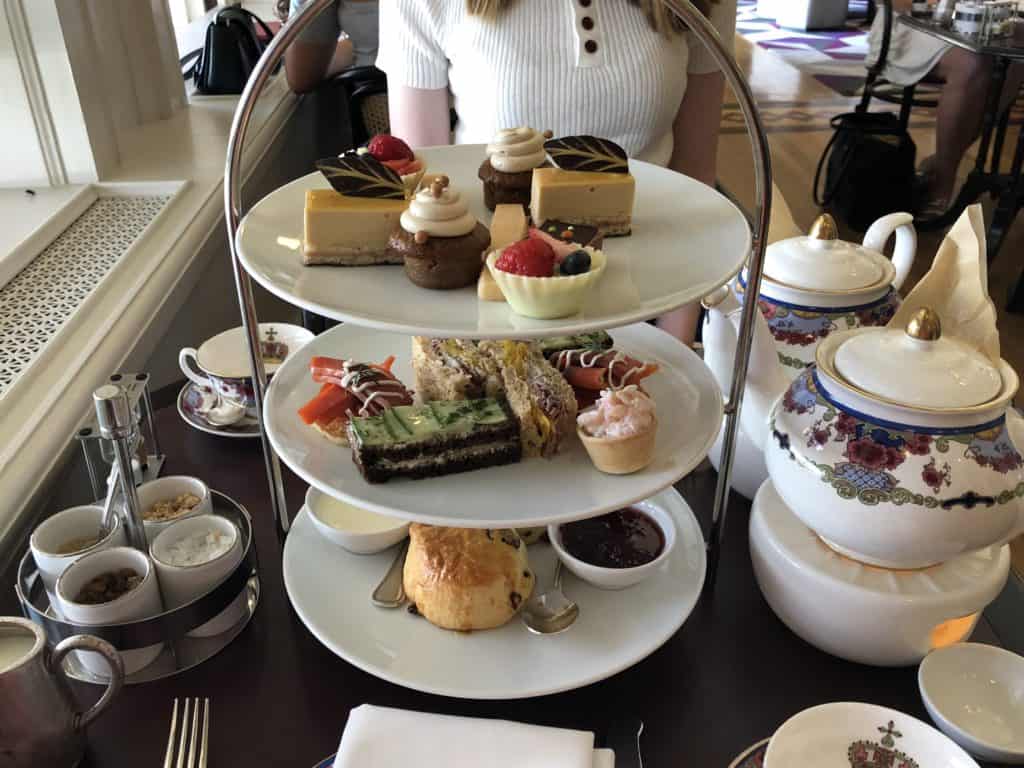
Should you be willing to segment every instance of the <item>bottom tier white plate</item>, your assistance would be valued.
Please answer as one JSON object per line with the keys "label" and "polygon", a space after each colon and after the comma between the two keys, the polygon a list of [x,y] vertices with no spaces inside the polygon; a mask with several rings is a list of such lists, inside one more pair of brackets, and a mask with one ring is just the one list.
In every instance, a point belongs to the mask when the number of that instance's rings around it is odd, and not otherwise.
{"label": "bottom tier white plate", "polygon": [[[538,696],[578,688],[610,676],[637,663],[665,643],[681,626],[695,606],[704,582],[706,566],[704,540],[692,510],[673,488],[649,499],[672,513],[678,525],[678,539],[672,554],[658,572],[634,588],[618,592],[600,591],[566,573],[563,589],[581,608],[579,620],[564,634],[543,637],[531,634],[517,617],[500,629],[470,633],[445,632],[403,609],[386,610],[373,607],[369,595],[391,563],[395,550],[364,556],[349,554],[320,536],[304,508],[290,530],[284,550],[283,569],[286,589],[295,611],[316,638],[344,660],[384,680],[427,693],[473,699],[511,699]],[[556,554],[545,542],[530,548],[530,559],[540,590],[551,584]]]}

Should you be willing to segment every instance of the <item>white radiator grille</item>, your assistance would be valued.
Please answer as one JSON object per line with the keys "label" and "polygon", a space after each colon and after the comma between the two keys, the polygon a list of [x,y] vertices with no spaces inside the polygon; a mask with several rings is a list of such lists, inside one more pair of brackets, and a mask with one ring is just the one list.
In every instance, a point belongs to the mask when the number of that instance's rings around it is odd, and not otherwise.
{"label": "white radiator grille", "polygon": [[28,265],[0,290],[0,398],[15,380],[36,358],[69,318],[123,256],[143,231],[171,199],[170,195],[100,197]]}

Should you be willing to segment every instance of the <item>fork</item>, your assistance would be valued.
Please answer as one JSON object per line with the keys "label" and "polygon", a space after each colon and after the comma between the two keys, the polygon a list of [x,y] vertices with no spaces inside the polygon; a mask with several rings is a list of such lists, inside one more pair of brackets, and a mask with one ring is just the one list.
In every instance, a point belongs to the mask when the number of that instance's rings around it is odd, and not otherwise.
{"label": "fork", "polygon": [[[178,740],[177,761],[174,760],[179,701],[176,697],[173,706],[169,737],[163,768],[207,768],[207,748],[210,704],[208,698],[204,698],[201,739],[197,763],[196,758],[197,737],[199,732],[199,712],[201,707],[200,698],[185,698],[181,721],[180,735]],[[190,706],[192,715],[191,726],[189,722]]]}

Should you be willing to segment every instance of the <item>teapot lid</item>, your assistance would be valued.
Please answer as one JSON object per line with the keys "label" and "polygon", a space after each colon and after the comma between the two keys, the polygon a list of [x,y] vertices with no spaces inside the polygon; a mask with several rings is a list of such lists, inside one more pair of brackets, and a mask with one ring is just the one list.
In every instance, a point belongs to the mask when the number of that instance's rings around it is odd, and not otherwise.
{"label": "teapot lid", "polygon": [[830,293],[844,293],[888,285],[895,279],[895,268],[886,256],[862,246],[838,239],[838,230],[834,219],[828,214],[823,214],[814,222],[809,235],[791,238],[771,244],[767,249],[764,273],[767,280],[797,289]]}
{"label": "teapot lid", "polygon": [[904,330],[890,328],[874,329],[854,335],[839,345],[834,358],[834,368],[846,382],[870,394],[901,405],[942,410],[980,405],[994,399],[1002,390],[1002,377],[997,367],[980,351],[956,339],[942,337],[939,315],[930,308],[923,308],[915,312]]}

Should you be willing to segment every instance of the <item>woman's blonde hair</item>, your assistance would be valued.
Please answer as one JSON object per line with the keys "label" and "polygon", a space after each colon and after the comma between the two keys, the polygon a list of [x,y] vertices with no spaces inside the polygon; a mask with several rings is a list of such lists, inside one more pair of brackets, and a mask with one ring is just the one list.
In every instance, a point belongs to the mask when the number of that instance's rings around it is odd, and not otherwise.
{"label": "woman's blonde hair", "polygon": [[[662,34],[668,34],[685,30],[685,25],[659,0],[629,0],[630,3],[639,7],[654,30]],[[470,14],[477,15],[487,18],[496,18],[516,1],[514,0],[466,0],[467,9]],[[711,4],[719,0],[690,0],[706,16],[709,12]]]}

